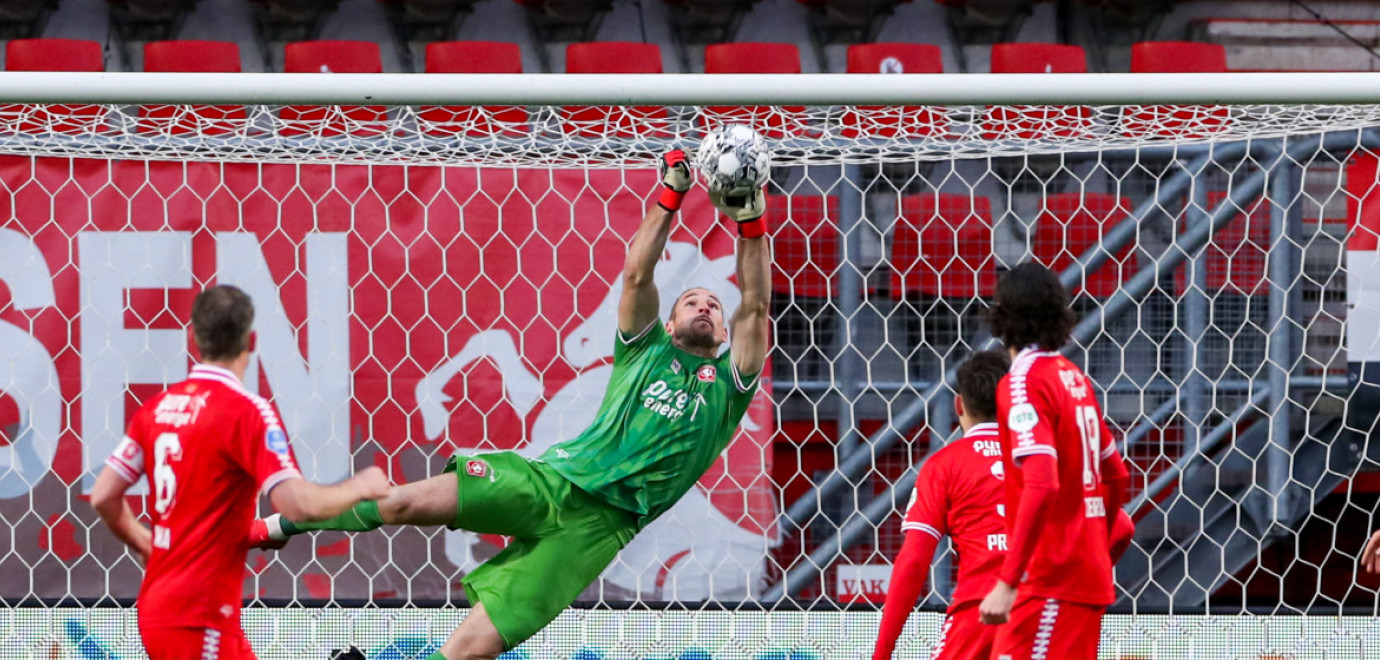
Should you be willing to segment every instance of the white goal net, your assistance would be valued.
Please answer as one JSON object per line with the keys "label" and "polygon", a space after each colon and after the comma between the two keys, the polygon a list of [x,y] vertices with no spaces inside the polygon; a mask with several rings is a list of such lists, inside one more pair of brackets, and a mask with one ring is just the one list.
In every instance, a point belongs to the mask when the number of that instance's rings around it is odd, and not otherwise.
{"label": "white goal net", "polygon": [[[173,105],[155,88],[144,103],[83,105],[70,90],[46,103],[0,90],[0,535],[1,641],[24,657],[139,657],[129,611],[69,608],[131,604],[142,568],[97,520],[84,498],[138,402],[186,376],[191,361],[185,328],[192,296],[211,283],[236,283],[255,299],[260,342],[246,382],[279,409],[307,478],[327,483],[376,464],[400,484],[438,474],[451,453],[513,449],[532,457],[589,423],[610,377],[622,254],[657,186],[655,155],[675,144],[692,150],[708,126],[749,122],[774,145],[768,216],[774,237],[773,347],[763,388],[731,447],[680,503],[640,535],[555,626],[529,643],[526,657],[853,657],[869,653],[905,506],[919,463],[954,434],[952,370],[990,339],[980,319],[1001,270],[1033,258],[1062,271],[1082,319],[1069,354],[1089,372],[1131,468],[1136,543],[1117,569],[1120,595],[1102,647],[1121,657],[1227,657],[1227,651],[1329,658],[1380,645],[1380,630],[1355,619],[1232,618],[1247,613],[1355,615],[1373,611],[1379,580],[1356,575],[1355,562],[1380,489],[1368,443],[1380,405],[1380,105],[1168,103],[1147,90],[1137,105],[974,97],[955,104],[793,105],[707,95],[705,105],[528,103],[470,107],[464,94],[420,104],[309,105],[310,97],[195,97],[202,105]],[[273,553],[252,552],[244,585],[247,603],[368,609],[245,614],[260,657],[324,657],[328,649],[357,643],[374,657],[425,657],[464,612],[460,577],[504,546],[505,538],[436,529],[389,528],[365,534],[318,533]],[[688,197],[657,274],[663,292],[703,284],[737,305],[732,230],[697,188]],[[925,603],[900,645],[913,656],[930,648],[952,583],[952,554],[937,563]]]}

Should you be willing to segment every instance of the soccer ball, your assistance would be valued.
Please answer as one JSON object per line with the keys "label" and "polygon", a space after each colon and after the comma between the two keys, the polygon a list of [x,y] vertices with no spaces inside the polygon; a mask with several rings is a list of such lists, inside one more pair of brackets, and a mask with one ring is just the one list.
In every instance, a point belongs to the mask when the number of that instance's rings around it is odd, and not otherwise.
{"label": "soccer ball", "polygon": [[746,196],[766,183],[770,172],[770,151],[765,139],[745,124],[730,124],[716,129],[709,134],[700,145],[696,155],[696,166],[705,178],[710,189],[730,197]]}

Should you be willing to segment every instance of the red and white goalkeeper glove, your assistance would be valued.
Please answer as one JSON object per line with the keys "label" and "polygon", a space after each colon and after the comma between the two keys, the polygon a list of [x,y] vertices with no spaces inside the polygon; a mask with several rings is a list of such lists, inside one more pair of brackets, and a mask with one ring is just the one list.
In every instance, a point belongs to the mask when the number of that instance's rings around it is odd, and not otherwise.
{"label": "red and white goalkeeper glove", "polygon": [[737,223],[740,236],[747,238],[756,238],[766,234],[766,223],[763,217],[766,207],[766,197],[763,188],[757,188],[744,195],[735,195],[710,189],[709,197],[714,206],[721,212]]}
{"label": "red and white goalkeeper glove", "polygon": [[687,157],[684,151],[680,149],[674,149],[663,154],[658,161],[658,168],[664,188],[657,203],[668,211],[675,212],[679,209],[686,193],[690,188],[693,182]]}

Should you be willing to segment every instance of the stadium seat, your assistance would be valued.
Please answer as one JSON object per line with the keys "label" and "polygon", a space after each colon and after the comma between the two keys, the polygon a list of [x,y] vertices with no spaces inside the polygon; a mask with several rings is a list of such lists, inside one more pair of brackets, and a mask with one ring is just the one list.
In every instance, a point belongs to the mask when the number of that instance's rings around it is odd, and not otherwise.
{"label": "stadium seat", "polygon": [[990,198],[965,194],[929,193],[902,197],[898,216],[891,233],[890,269],[891,273],[890,293],[905,331],[908,371],[913,378],[927,381],[942,373],[945,360],[956,359],[966,352],[964,341],[979,323],[978,314],[985,306],[982,300],[992,297],[997,277],[993,238],[993,222]]}
{"label": "stadium seat", "polygon": [[131,67],[135,61],[130,46],[136,43],[147,43],[177,39],[178,35],[188,16],[194,11],[198,0],[107,0],[111,43],[119,52],[121,60]]}
{"label": "stadium seat", "polygon": [[686,73],[695,71],[695,63],[691,61],[691,46],[707,46],[713,44],[735,42],[737,33],[745,17],[759,0],[662,0],[668,7],[670,28],[680,66],[680,71]]}
{"label": "stadium seat", "polygon": [[[613,135],[623,136],[661,134],[667,133],[666,109],[660,106],[638,107],[617,107],[580,106],[562,108],[562,128],[566,134],[594,137]],[[663,72],[661,53],[659,45],[637,42],[588,42],[568,45],[566,52],[566,74],[630,73],[637,74],[658,74]]]}
{"label": "stadium seat", "polygon": [[935,0],[945,8],[945,24],[954,48],[953,52],[960,72],[969,73],[966,46],[997,44],[1015,41],[1025,20],[1032,15],[1034,4],[1047,0]]}
{"label": "stadium seat", "polygon": [[612,9],[613,0],[514,0],[524,8],[529,30],[537,47],[537,54],[543,72],[551,72],[552,68],[547,49],[550,44],[557,42],[595,42],[604,18]]}
{"label": "stadium seat", "polygon": [[[1230,123],[1229,110],[1226,106],[1155,106],[1129,106],[1123,109],[1119,129],[1122,134],[1133,137],[1203,138],[1227,129]],[[1196,42],[1140,42],[1131,47],[1131,73],[1221,73],[1227,71],[1226,52],[1222,45]]]}
{"label": "stadium seat", "polygon": [[821,378],[826,372],[827,352],[831,349],[837,321],[836,307],[833,303],[839,271],[838,197],[797,194],[774,201],[784,214],[774,210],[774,217],[785,218],[774,229],[772,238],[774,266],[772,270],[773,302],[773,318],[775,329],[779,373],[792,374],[795,380],[811,380]]}
{"label": "stadium seat", "polygon": [[[242,70],[238,45],[232,42],[189,40],[152,42],[145,44],[143,62],[144,72],[206,72],[237,73]],[[162,105],[158,106],[141,106],[139,110],[140,121],[138,125],[141,132],[156,131],[176,134],[197,133],[211,135],[229,132],[246,119],[247,114],[244,106],[186,106]]]}
{"label": "stadium seat", "polygon": [[[1202,262],[1205,269],[1207,293],[1225,292],[1245,296],[1263,294],[1269,285],[1266,278],[1267,260],[1270,244],[1270,207],[1263,198],[1257,197],[1241,212],[1234,215],[1227,225],[1219,230],[1204,249]],[[1186,263],[1175,270],[1176,292],[1182,294],[1188,286],[1188,269]],[[1206,212],[1210,211],[1228,198],[1228,191],[1208,191]],[[1180,224],[1183,231],[1188,229],[1189,217],[1186,213]]]}
{"label": "stadium seat", "polygon": [[447,41],[457,32],[465,17],[471,14],[478,0],[378,0],[384,7],[395,36],[400,45],[400,52],[405,50],[410,58],[411,52],[407,45],[411,43],[430,43]]}
{"label": "stadium seat", "polygon": [[[1036,220],[1033,235],[1033,253],[1036,260],[1058,272],[1064,271],[1088,250],[1098,244],[1106,233],[1129,214],[1130,204],[1126,199],[1111,195],[1095,193],[1064,193],[1047,196],[1044,208]],[[1109,258],[1097,271],[1083,274],[1082,283],[1073,293],[1104,299],[1114,294],[1121,282],[1135,272],[1133,245],[1127,245]]]}
{"label": "stadium seat", "polygon": [[335,11],[342,0],[249,0],[256,40],[259,44],[263,63],[266,70],[273,70],[275,44],[318,40],[326,21]]}
{"label": "stadium seat", "polygon": [[[379,48],[376,42],[323,40],[290,43],[285,46],[284,72],[289,73],[382,73],[382,66]],[[280,130],[281,135],[316,134],[322,136],[334,136],[347,133],[361,135],[382,133],[387,112],[385,106],[289,106],[282,109],[280,115],[283,125]]]}
{"label": "stadium seat", "polygon": [[[503,42],[475,41],[431,42],[426,49],[425,73],[480,73],[519,74],[523,72],[521,53],[518,44]],[[419,109],[418,118],[423,131],[429,134],[460,134],[480,136],[499,132],[510,135],[525,132],[528,115],[526,109],[520,106],[494,106],[490,107],[458,106],[424,106]]]}
{"label": "stadium seat", "polygon": [[[1092,132],[1092,109],[1084,106],[1001,106],[989,108],[984,119],[983,134],[985,139],[1037,139],[1086,137]],[[1031,43],[996,44],[992,49],[991,72],[998,74],[1072,73],[1086,73],[1086,58],[1082,47],[1057,44]]]}
{"label": "stadium seat", "polygon": [[[100,72],[104,70],[104,56],[101,44],[95,41],[67,39],[18,39],[6,43],[6,71],[30,71]],[[26,132],[50,132],[75,133],[97,129],[107,114],[107,108],[97,105],[52,105],[48,106],[8,104],[0,107],[0,130]]]}
{"label": "stadium seat", "polygon": [[[871,106],[846,108],[842,117],[844,137],[876,136],[881,137],[944,135],[948,132],[949,122],[946,114],[922,107]],[[847,73],[902,74],[943,73],[941,50],[938,46],[926,44],[894,43],[854,44],[848,48]]]}
{"label": "stadium seat", "polygon": [[[705,74],[732,74],[801,73],[801,64],[797,46],[789,43],[733,43],[709,45],[705,50]],[[802,134],[805,124],[804,106],[788,106],[780,108],[781,112],[773,112],[770,106],[741,107],[713,106],[704,108],[702,118],[707,130],[726,123],[745,123],[752,126],[766,138],[780,138]]]}
{"label": "stadium seat", "polygon": [[991,297],[996,283],[996,265],[993,248],[993,224],[990,199],[964,194],[941,193],[902,197],[901,211],[891,237],[891,296],[897,300],[916,294],[931,297],[966,298]]}

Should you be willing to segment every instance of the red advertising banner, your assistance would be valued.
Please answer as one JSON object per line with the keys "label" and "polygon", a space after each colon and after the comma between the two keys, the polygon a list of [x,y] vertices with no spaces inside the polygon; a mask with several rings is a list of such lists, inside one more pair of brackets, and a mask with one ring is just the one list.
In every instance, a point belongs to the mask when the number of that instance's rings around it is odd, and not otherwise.
{"label": "red advertising banner", "polygon": [[[83,497],[140,400],[185,377],[190,361],[186,323],[191,300],[206,285],[229,282],[245,289],[256,301],[259,350],[246,381],[278,407],[307,477],[328,483],[370,464],[382,465],[398,483],[435,475],[451,453],[514,449],[531,456],[580,431],[592,418],[610,374],[622,255],[658,183],[652,170],[521,170],[391,166],[153,162],[0,157],[0,417],[0,515],[16,544],[0,561],[0,599],[135,596],[139,567],[97,522]],[[769,475],[772,406],[764,389],[735,441],[692,493],[629,546],[587,597],[658,600],[750,597],[763,580],[776,517]],[[446,598],[458,577],[498,549],[503,540],[441,530],[396,530],[359,535],[321,534],[273,554],[252,554],[246,593],[285,598]],[[688,285],[707,286],[722,295],[730,313],[740,299],[734,278],[733,234],[699,192],[691,193],[657,274],[665,308]]]}

